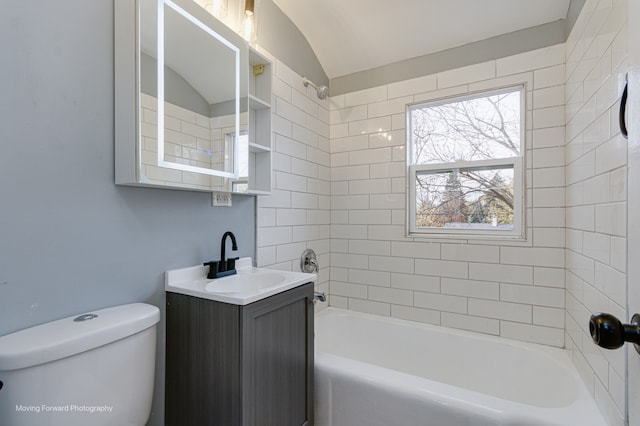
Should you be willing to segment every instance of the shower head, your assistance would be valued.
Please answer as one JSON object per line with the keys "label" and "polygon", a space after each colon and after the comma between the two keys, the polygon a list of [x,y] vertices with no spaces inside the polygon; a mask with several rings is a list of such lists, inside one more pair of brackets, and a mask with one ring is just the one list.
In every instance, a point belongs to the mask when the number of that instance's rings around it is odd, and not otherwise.
{"label": "shower head", "polygon": [[316,89],[318,99],[324,99],[327,97],[329,89],[326,85],[323,85],[319,86],[319,87],[305,77],[303,77],[303,83],[305,87],[306,87],[310,85],[315,89]]}

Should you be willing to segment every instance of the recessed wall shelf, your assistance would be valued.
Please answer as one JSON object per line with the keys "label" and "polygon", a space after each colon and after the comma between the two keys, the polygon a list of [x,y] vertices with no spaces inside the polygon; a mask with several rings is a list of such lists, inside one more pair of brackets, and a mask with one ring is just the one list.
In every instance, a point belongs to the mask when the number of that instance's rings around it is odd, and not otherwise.
{"label": "recessed wall shelf", "polygon": [[250,142],[249,145],[249,151],[252,152],[271,152],[271,148],[269,147],[253,143]]}
{"label": "recessed wall shelf", "polygon": [[268,108],[271,108],[271,105],[264,100],[258,98],[250,94],[249,97],[249,104],[250,108],[256,110]]}
{"label": "recessed wall shelf", "polygon": [[249,79],[248,111],[249,137],[249,180],[248,193],[260,195],[271,193],[272,171],[272,129],[271,106],[272,80],[272,66],[270,61],[255,50],[249,47],[249,66],[251,70],[260,69],[261,73],[249,72]]}

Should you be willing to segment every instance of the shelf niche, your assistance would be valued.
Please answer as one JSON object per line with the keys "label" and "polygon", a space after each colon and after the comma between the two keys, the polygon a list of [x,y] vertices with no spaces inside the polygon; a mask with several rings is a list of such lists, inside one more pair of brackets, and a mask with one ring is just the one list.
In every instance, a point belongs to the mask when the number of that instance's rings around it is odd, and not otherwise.
{"label": "shelf niche", "polygon": [[268,59],[250,47],[249,52],[249,90],[248,101],[249,166],[249,181],[248,192],[255,194],[270,194],[272,183],[272,129],[271,106],[272,80],[272,64]]}

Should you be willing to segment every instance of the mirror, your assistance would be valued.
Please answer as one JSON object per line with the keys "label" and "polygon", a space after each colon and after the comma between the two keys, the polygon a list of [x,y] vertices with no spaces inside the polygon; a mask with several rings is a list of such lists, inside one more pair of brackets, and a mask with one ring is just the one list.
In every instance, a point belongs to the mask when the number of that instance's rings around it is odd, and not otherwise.
{"label": "mirror", "polygon": [[137,9],[136,38],[137,152],[136,184],[213,191],[243,192],[243,183],[248,181],[248,154],[246,133],[248,126],[248,81],[248,48],[244,40],[194,2],[187,0],[135,0]]}

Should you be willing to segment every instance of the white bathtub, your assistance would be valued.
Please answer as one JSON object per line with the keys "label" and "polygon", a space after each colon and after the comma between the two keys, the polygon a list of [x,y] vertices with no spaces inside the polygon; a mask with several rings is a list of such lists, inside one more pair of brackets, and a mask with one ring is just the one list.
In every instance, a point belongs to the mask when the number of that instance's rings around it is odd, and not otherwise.
{"label": "white bathtub", "polygon": [[315,357],[315,426],[406,426],[410,425],[465,426],[492,426],[499,425],[522,426],[602,426],[606,424],[564,350],[394,319],[331,308],[316,314]]}

